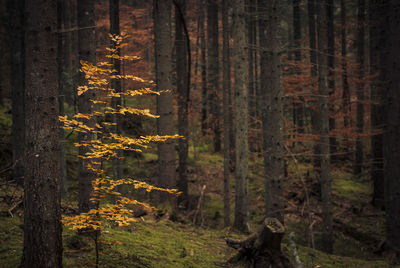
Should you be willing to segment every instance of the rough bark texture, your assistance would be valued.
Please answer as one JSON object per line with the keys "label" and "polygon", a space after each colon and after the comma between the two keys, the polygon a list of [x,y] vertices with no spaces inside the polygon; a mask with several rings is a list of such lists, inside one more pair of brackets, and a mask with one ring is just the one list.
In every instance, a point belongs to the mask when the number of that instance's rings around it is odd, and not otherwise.
{"label": "rough bark texture", "polygon": [[175,35],[176,57],[177,90],[178,106],[178,134],[186,138],[178,140],[179,168],[178,167],[179,177],[177,185],[178,186],[178,190],[182,192],[178,199],[179,203],[184,207],[187,207],[188,195],[187,166],[189,133],[188,129],[189,125],[189,91],[190,83],[188,75],[189,70],[188,61],[188,37],[185,31],[185,15],[186,5],[184,0],[175,0]]}
{"label": "rough bark texture", "polygon": [[227,239],[226,241],[227,245],[239,251],[237,255],[230,260],[231,263],[241,263],[248,267],[262,267],[291,268],[292,266],[287,258],[283,254],[281,250],[281,243],[285,230],[284,226],[276,218],[266,218],[256,234],[254,234],[243,240]]}
{"label": "rough bark texture", "polygon": [[233,13],[233,34],[234,46],[233,50],[235,89],[235,134],[236,154],[235,185],[235,210],[234,227],[242,231],[248,231],[248,197],[248,92],[247,87],[248,83],[247,64],[246,35],[246,20],[244,0],[234,0],[232,5]]}
{"label": "rough bark texture", "polygon": [[[345,129],[350,126],[350,119],[349,115],[350,107],[350,91],[348,79],[347,64],[347,37],[346,32],[347,25],[346,21],[347,19],[346,4],[345,0],[340,0],[341,12],[341,48],[342,64],[341,69],[342,67],[342,85],[343,89],[342,98],[342,110],[344,114],[343,121]],[[345,145],[344,149],[348,152],[348,146],[346,146],[347,140],[345,136],[343,141]]]}
{"label": "rough bark texture", "polygon": [[[162,90],[171,89],[171,83],[170,79],[171,69],[171,31],[170,27],[171,23],[171,0],[154,0],[154,29],[155,51],[156,80],[158,90]],[[175,158],[175,151],[174,144],[171,140],[158,144],[158,171],[159,169],[158,185],[161,186],[170,188],[175,186],[176,175]],[[157,96],[157,114],[160,116],[157,121],[158,135],[173,135],[174,131],[173,110],[173,92],[164,93]],[[167,201],[167,194],[160,193],[160,201]]]}
{"label": "rough bark texture", "polygon": [[281,18],[282,7],[278,0],[269,1],[259,0],[259,8],[260,18],[259,22],[260,46],[262,47],[261,58],[261,67],[262,91],[263,109],[262,113],[264,161],[265,175],[265,201],[266,215],[269,217],[274,217],[283,222],[283,217],[282,210],[284,205],[282,193],[282,183],[284,176],[284,164],[283,115],[283,97],[281,77],[280,42],[278,38],[280,29],[279,23]]}
{"label": "rough bark texture", "polygon": [[207,30],[208,50],[208,80],[209,100],[211,119],[211,124],[210,126],[214,134],[214,151],[218,153],[221,149],[221,140],[220,117],[220,89],[219,82],[220,84],[219,73],[219,48],[218,39],[219,35],[218,26],[218,0],[207,0]]}
{"label": "rough bark texture", "polygon": [[385,181],[385,200],[386,222],[386,241],[388,246],[397,252],[397,260],[400,261],[400,170],[400,166],[399,162],[400,156],[400,100],[400,31],[400,1],[390,0],[387,10],[389,19],[387,24],[388,28],[388,42],[387,73],[387,78],[389,83],[386,94],[386,104],[385,108],[386,124],[384,133]]}
{"label": "rough bark texture", "polygon": [[330,170],[329,129],[329,112],[328,101],[329,97],[328,76],[328,70],[327,66],[328,62],[328,33],[327,29],[328,25],[328,10],[329,0],[319,1],[317,6],[318,8],[317,30],[318,34],[318,79],[319,101],[320,121],[319,119],[320,141],[320,161],[321,165],[320,180],[321,188],[323,229],[322,240],[322,247],[325,252],[332,253],[333,247],[332,213],[331,190],[331,179],[329,174]]}
{"label": "rough bark texture", "polygon": [[19,185],[23,185],[25,165],[23,160],[24,152],[25,107],[24,102],[25,78],[24,80],[25,72],[24,27],[24,0],[9,0],[7,3],[7,7],[9,22],[9,46],[11,50],[11,79],[12,101],[12,140],[13,162],[13,178]]}
{"label": "rough bark texture", "polygon": [[231,79],[230,52],[229,41],[230,37],[229,24],[229,0],[223,0],[222,5],[223,48],[223,106],[224,128],[224,226],[230,226],[230,174],[231,176],[230,167],[230,143],[231,127],[232,123],[230,115],[230,101]]}
{"label": "rough bark texture", "polygon": [[380,133],[383,127],[384,120],[383,107],[382,102],[385,83],[385,78],[386,66],[384,61],[384,57],[386,54],[386,46],[385,33],[386,29],[385,16],[386,0],[369,0],[369,7],[370,43],[369,49],[370,57],[370,75],[372,76],[379,72],[379,76],[371,82],[371,125],[372,131],[378,133],[371,137],[371,149],[372,157],[371,178],[373,182],[373,197],[372,204],[378,208],[383,208],[384,204],[384,177],[383,154],[383,134]]}
{"label": "rough bark texture", "polygon": [[355,157],[354,170],[354,174],[360,174],[362,171],[364,154],[363,151],[363,140],[361,136],[363,132],[364,126],[364,103],[363,105],[364,97],[364,82],[360,80],[364,78],[364,44],[365,32],[364,28],[365,20],[365,0],[358,0],[357,37],[356,43],[357,49],[357,54],[358,72],[357,77],[360,81],[358,82],[357,87],[357,133]]}
{"label": "rough bark texture", "polygon": [[[92,63],[96,63],[96,49],[95,26],[94,4],[94,0],[77,0],[78,20],[78,27],[81,29],[78,31],[79,47],[79,60],[87,61]],[[89,161],[86,159],[79,158],[79,189],[78,204],[80,212],[87,212],[92,206],[90,199],[92,192],[92,180],[95,178],[96,174],[87,168]],[[95,93],[92,89],[77,97],[78,99],[78,112],[85,114],[91,114],[94,110],[94,104],[89,100],[95,98]],[[79,142],[94,140],[97,136],[92,133],[79,133],[78,138]],[[87,83],[83,73],[79,72],[79,85],[86,85]],[[87,149],[82,145],[79,149],[79,155],[85,155]],[[95,118],[84,123],[93,128],[95,124]]]}
{"label": "rough bark texture", "polygon": [[58,106],[57,49],[57,2],[50,0],[30,0],[25,2],[26,28],[25,38],[26,42],[26,59],[25,80],[26,84],[25,99],[26,106],[25,131],[25,144],[26,152],[24,160],[26,165],[24,185],[24,239],[23,254],[21,266],[30,268],[35,267],[62,267],[62,245],[60,213],[59,133]]}

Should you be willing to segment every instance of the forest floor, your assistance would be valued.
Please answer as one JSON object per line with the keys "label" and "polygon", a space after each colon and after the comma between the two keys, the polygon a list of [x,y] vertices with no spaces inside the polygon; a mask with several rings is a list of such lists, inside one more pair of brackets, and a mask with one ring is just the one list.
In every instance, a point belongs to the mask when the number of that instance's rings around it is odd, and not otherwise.
{"label": "forest floor", "polygon": [[[223,204],[222,200],[223,178],[223,157],[219,154],[211,154],[208,146],[197,148],[195,160],[192,152],[189,165],[190,193],[192,197],[192,209],[174,216],[168,212],[168,207],[161,207],[157,213],[140,217],[129,227],[113,227],[109,222],[101,234],[100,267],[234,267],[227,262],[236,252],[227,246],[224,240],[228,237],[246,237],[228,228],[223,228]],[[334,254],[330,255],[322,252],[320,243],[321,227],[319,192],[308,163],[295,165],[288,164],[288,178],[285,182],[286,213],[285,217],[286,233],[295,232],[300,257],[306,267],[358,267],[362,268],[375,267],[396,267],[390,264],[390,257],[373,254],[378,244],[384,239],[384,213],[370,206],[371,183],[367,178],[359,177],[355,178],[342,167],[336,167],[331,173],[333,181],[334,227],[335,235]],[[0,267],[18,267],[22,250],[23,233],[22,226],[22,209],[18,207],[12,210],[12,218],[9,212],[11,202],[3,199],[0,204]],[[92,238],[79,236],[64,227],[63,237],[64,243],[64,267],[94,267],[95,259],[94,245]],[[250,228],[254,231],[263,219],[263,196],[264,192],[262,160],[253,156],[249,167],[250,205]],[[148,178],[156,175],[156,153],[145,153],[141,158],[127,157],[128,168],[124,171],[136,178]],[[193,215],[203,185],[207,185],[204,202],[198,218],[197,224],[193,224]],[[76,202],[68,201],[63,203],[63,211],[67,214],[74,210]],[[282,247],[285,255],[293,259],[286,234]],[[315,249],[311,249],[310,236],[307,227],[310,220],[314,227],[312,232],[315,242]],[[306,183],[309,196],[309,207],[306,202],[304,187],[302,181]],[[0,196],[11,195],[9,189],[2,187]],[[72,182],[70,186],[71,194],[75,191],[76,183]],[[148,195],[136,193],[146,199]],[[74,195],[70,194],[69,199],[74,200]],[[234,204],[232,199],[232,211]]]}

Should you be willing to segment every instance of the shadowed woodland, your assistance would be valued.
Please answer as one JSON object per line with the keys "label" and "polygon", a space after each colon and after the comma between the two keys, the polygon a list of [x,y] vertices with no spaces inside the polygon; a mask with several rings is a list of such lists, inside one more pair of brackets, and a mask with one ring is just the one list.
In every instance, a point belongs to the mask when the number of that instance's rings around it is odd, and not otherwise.
{"label": "shadowed woodland", "polygon": [[187,0],[0,0],[0,267],[280,267],[400,267],[400,2],[395,0]]}

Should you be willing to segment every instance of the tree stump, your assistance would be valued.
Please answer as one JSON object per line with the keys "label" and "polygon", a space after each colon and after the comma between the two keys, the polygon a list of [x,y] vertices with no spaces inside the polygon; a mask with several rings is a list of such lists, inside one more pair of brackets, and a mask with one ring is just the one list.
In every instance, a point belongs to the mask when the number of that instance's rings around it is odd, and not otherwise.
{"label": "tree stump", "polygon": [[290,262],[283,254],[281,250],[281,241],[284,235],[285,229],[281,222],[275,218],[266,218],[263,224],[257,233],[253,234],[247,238],[242,240],[228,239],[226,241],[227,245],[238,250],[238,254],[228,261],[232,263],[243,263],[248,265],[248,267],[261,268],[269,267],[276,268],[291,268],[293,267]]}

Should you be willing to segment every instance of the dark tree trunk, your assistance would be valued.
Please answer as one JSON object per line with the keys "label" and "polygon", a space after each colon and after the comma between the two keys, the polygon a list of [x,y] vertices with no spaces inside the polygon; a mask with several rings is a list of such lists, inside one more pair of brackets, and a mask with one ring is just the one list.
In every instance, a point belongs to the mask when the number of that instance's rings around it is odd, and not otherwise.
{"label": "dark tree trunk", "polygon": [[[171,89],[171,44],[170,46],[171,40],[171,0],[154,0],[154,29],[155,51],[156,81],[158,90]],[[158,182],[159,186],[170,188],[175,187],[176,174],[175,157],[175,151],[174,144],[171,140],[158,144],[158,169],[159,173]],[[164,93],[157,96],[157,114],[160,116],[157,121],[158,135],[173,135],[174,131],[173,110],[173,92]],[[162,202],[167,201],[168,195],[164,193],[160,193],[160,199]]]}
{"label": "dark tree trunk", "polygon": [[[331,100],[332,98],[331,96],[335,95],[335,74],[334,70],[335,66],[335,32],[334,25],[335,17],[334,13],[335,11],[335,7],[334,0],[329,0],[328,7],[328,54],[329,52],[328,61],[328,79],[329,95]],[[337,146],[337,142],[336,137],[331,135],[331,133],[336,127],[336,122],[334,117],[336,110],[335,100],[332,100],[329,109],[330,110],[329,125],[330,136],[329,138],[330,150],[330,154],[331,162],[336,159]]]}
{"label": "dark tree trunk", "polygon": [[387,33],[388,41],[388,53],[386,67],[388,85],[386,93],[386,102],[385,109],[386,125],[384,133],[385,183],[385,200],[386,222],[386,239],[387,245],[397,253],[397,262],[400,262],[400,170],[400,165],[399,161],[400,157],[400,122],[399,118],[400,114],[400,48],[400,16],[400,1],[391,0],[386,10],[388,15],[388,20],[385,26],[389,28]]}
{"label": "dark tree trunk", "polygon": [[359,64],[357,77],[359,80],[357,87],[357,131],[356,148],[355,155],[354,174],[359,174],[362,172],[363,164],[363,140],[361,136],[363,132],[364,126],[364,103],[363,105],[364,97],[364,82],[361,80],[364,79],[364,49],[365,29],[364,31],[365,23],[365,0],[358,0],[358,9],[357,32],[357,38],[356,42],[357,48],[357,63]]}
{"label": "dark tree trunk", "polygon": [[[343,120],[344,124],[344,128],[347,129],[350,125],[350,92],[348,79],[347,54],[347,38],[346,31],[347,25],[346,21],[347,19],[346,4],[345,0],[340,0],[341,10],[341,41],[342,71],[342,86],[343,90],[342,97],[342,112],[344,113]],[[347,137],[345,136],[343,141],[344,143],[344,150],[348,153]]]}
{"label": "dark tree trunk", "polygon": [[322,239],[322,245],[325,252],[332,253],[333,249],[332,211],[331,192],[330,164],[329,147],[329,113],[328,100],[329,96],[328,75],[328,53],[329,49],[328,44],[328,10],[329,0],[326,0],[318,2],[318,20],[317,24],[318,38],[318,78],[319,100],[319,106],[320,116],[319,120],[320,140],[320,156],[319,156],[321,165],[320,180],[321,187],[322,209],[323,230]]}
{"label": "dark tree trunk", "polygon": [[[120,35],[119,0],[109,0],[110,26],[110,33],[113,35]],[[114,179],[121,179],[123,176],[122,162],[123,152],[122,150],[118,150],[117,154],[117,158],[112,160],[113,170],[113,175]],[[116,134],[121,134],[120,115],[118,114],[112,114],[112,123],[114,123],[113,132]],[[111,83],[111,87],[117,92],[121,92],[121,79],[112,79]],[[121,105],[121,97],[113,97],[111,101],[112,108],[118,111]],[[112,59],[111,62],[113,65],[113,69],[116,70],[116,74],[121,74],[121,61],[117,59]],[[114,50],[116,48],[116,44],[112,41],[111,46]],[[121,52],[119,48],[117,48],[116,54],[121,55]]]}
{"label": "dark tree trunk", "polygon": [[232,123],[230,115],[230,103],[231,79],[230,52],[229,41],[230,37],[229,16],[229,0],[223,0],[222,5],[222,16],[223,38],[223,106],[224,128],[224,226],[230,226],[230,177],[231,173],[230,168],[230,141],[232,128],[231,127]]}
{"label": "dark tree trunk", "polygon": [[[77,0],[78,20],[78,26],[80,30],[78,31],[79,47],[79,60],[82,60],[90,62],[94,64],[96,61],[96,49],[95,26],[94,4],[94,0]],[[78,204],[80,212],[86,212],[93,206],[90,200],[92,192],[92,180],[95,178],[96,174],[87,168],[89,161],[88,159],[79,158],[79,191]],[[78,111],[83,114],[91,114],[94,110],[94,105],[89,99],[95,99],[95,90],[89,90],[78,97]],[[80,143],[87,141],[93,140],[97,137],[92,133],[79,133],[78,138]],[[79,78],[79,85],[87,85],[87,82],[83,73],[80,71]],[[95,119],[93,118],[84,123],[91,127],[95,127]],[[79,155],[85,155],[88,149],[82,146],[79,149]]]}
{"label": "dark tree trunk", "polygon": [[246,36],[245,5],[244,0],[234,0],[232,5],[233,11],[233,30],[232,35],[234,42],[233,52],[235,88],[235,138],[236,151],[235,184],[235,210],[234,227],[242,231],[248,231],[248,216],[249,218],[248,203],[248,92],[247,88],[248,83],[247,66]]}
{"label": "dark tree trunk", "polygon": [[189,111],[189,92],[190,88],[189,73],[190,68],[189,67],[188,54],[191,52],[187,50],[190,44],[188,44],[189,38],[185,29],[187,30],[185,18],[186,3],[182,0],[175,0],[175,29],[176,63],[177,85],[178,111],[178,134],[186,138],[178,140],[179,166],[179,179],[177,184],[178,190],[182,192],[178,199],[178,202],[185,207],[187,207],[188,195],[187,166],[189,133],[188,129]]}
{"label": "dark tree trunk", "polygon": [[206,10],[204,1],[208,0],[199,0],[201,3],[201,12],[199,22],[200,26],[199,29],[200,33],[201,55],[201,76],[202,108],[201,112],[202,114],[201,125],[203,137],[206,133],[209,126],[208,121],[208,115],[209,111],[208,106],[208,99],[207,76],[206,48],[205,27],[205,20],[204,18],[206,14]]}
{"label": "dark tree trunk", "polygon": [[280,44],[279,37],[281,13],[282,7],[276,0],[271,2],[264,0],[259,0],[259,35],[260,45],[263,49],[261,53],[261,60],[262,100],[263,104],[262,117],[262,129],[264,154],[265,200],[266,215],[270,217],[274,217],[283,222],[284,220],[282,212],[284,206],[282,194],[282,182],[284,178],[284,165],[283,114],[283,97],[281,77],[281,63],[279,51]]}
{"label": "dark tree trunk", "polygon": [[[57,53],[58,75],[58,86],[59,116],[65,116],[64,106],[65,94],[67,82],[66,75],[69,71],[68,60],[63,56],[68,53],[66,53],[67,47],[66,48],[67,42],[63,43],[63,32],[62,34],[63,26],[64,12],[68,12],[64,5],[64,1],[57,0],[57,27],[58,31],[57,38]],[[64,136],[64,129],[60,128],[60,164],[61,196],[63,198],[65,198],[67,193],[67,188],[66,181],[67,175],[65,151],[66,150]]]}
{"label": "dark tree trunk", "polygon": [[232,263],[239,263],[243,264],[247,267],[264,267],[289,268],[293,267],[288,259],[283,254],[281,250],[281,242],[285,232],[284,226],[276,218],[266,218],[256,234],[254,234],[243,240],[227,239],[226,241],[227,245],[239,251],[240,252],[229,261]]}
{"label": "dark tree trunk", "polygon": [[25,69],[24,26],[24,0],[9,0],[7,4],[9,27],[9,46],[11,50],[11,80],[12,102],[12,140],[13,162],[13,178],[19,185],[23,185],[25,165],[23,158],[24,157],[24,153],[25,109],[24,93],[25,89]]}
{"label": "dark tree trunk", "polygon": [[371,178],[373,182],[373,195],[372,204],[378,208],[383,208],[384,204],[384,176],[383,153],[383,134],[381,133],[383,126],[384,118],[382,102],[383,100],[384,82],[385,80],[386,66],[383,58],[386,53],[386,46],[385,33],[387,25],[385,23],[385,1],[379,0],[370,0],[369,3],[370,47],[370,74],[371,76],[379,73],[378,77],[371,82],[371,127],[372,131],[378,133],[371,137],[371,149],[372,157]]}
{"label": "dark tree trunk", "polygon": [[[302,37],[301,32],[302,29],[300,8],[301,0],[292,0],[293,12],[293,40],[294,58],[295,62],[300,63],[302,59],[301,46]],[[294,107],[295,111],[294,110],[295,121],[298,133],[304,133],[304,106],[303,102],[304,100],[303,96],[299,96],[299,100],[295,103]],[[301,70],[296,70],[296,74],[300,74]],[[301,88],[296,88],[296,92],[301,91]]]}
{"label": "dark tree trunk", "polygon": [[31,0],[25,2],[26,30],[25,38],[26,42],[26,59],[25,80],[26,84],[25,99],[26,108],[25,129],[25,145],[26,151],[24,161],[26,165],[24,183],[24,243],[21,267],[33,267],[44,268],[62,267],[62,248],[60,202],[60,196],[59,127],[57,61],[57,1],[47,0]]}
{"label": "dark tree trunk", "polygon": [[220,102],[219,97],[220,93],[219,86],[220,79],[219,78],[219,48],[218,39],[219,35],[218,26],[218,0],[207,0],[207,20],[208,58],[208,79],[209,99],[211,119],[211,128],[214,134],[214,151],[218,153],[221,149],[221,140],[220,117]]}

